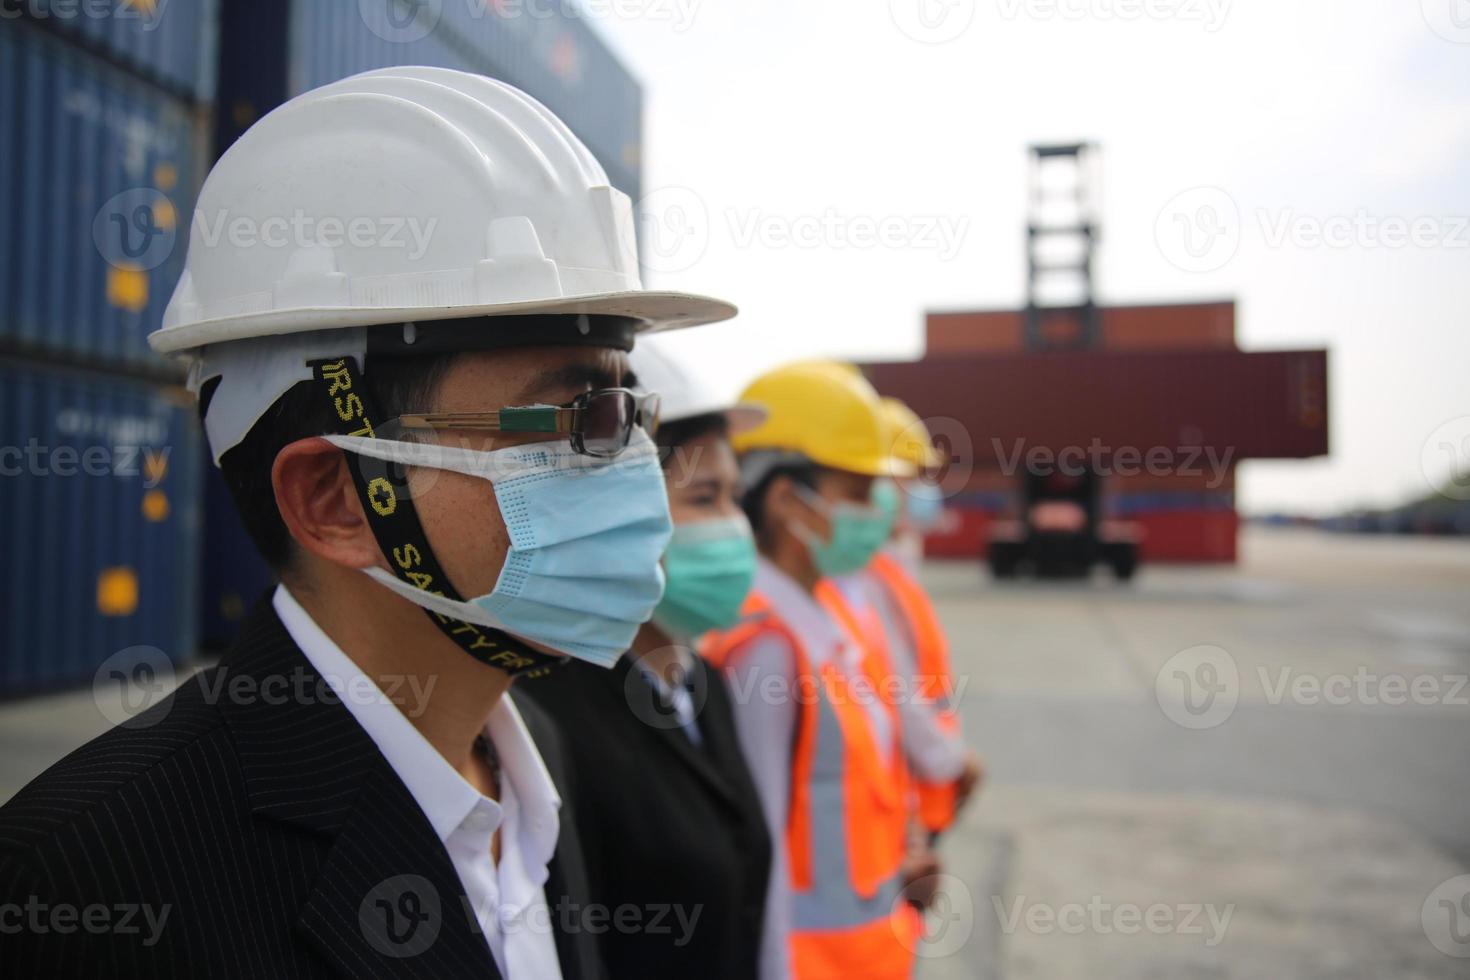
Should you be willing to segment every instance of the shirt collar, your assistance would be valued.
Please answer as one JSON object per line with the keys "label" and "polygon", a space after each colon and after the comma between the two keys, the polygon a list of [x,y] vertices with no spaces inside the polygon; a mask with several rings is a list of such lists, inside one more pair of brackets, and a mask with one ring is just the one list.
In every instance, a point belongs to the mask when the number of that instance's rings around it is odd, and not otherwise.
{"label": "shirt collar", "polygon": [[[443,758],[402,712],[321,629],[282,584],[273,595],[273,605],[286,630],[327,685],[332,688],[378,748],[429,821],[443,843],[482,801],[493,804],[497,815],[501,807],[485,797]],[[497,749],[503,773],[525,816],[519,827],[532,845],[531,858],[544,853],[547,862],[553,854],[559,827],[557,813],[561,801],[515,705],[507,694],[498,701],[487,722],[486,732]]]}
{"label": "shirt collar", "polygon": [[793,579],[764,556],[759,556],[753,589],[763,595],[771,602],[787,625],[805,641],[810,655],[820,663],[840,653],[846,645],[847,638],[824,608]]}

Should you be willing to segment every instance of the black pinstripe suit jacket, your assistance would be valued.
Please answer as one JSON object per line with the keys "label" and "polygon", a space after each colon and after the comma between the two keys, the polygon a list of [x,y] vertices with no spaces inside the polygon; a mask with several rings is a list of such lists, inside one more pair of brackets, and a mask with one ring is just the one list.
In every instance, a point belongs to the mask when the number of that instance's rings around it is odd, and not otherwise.
{"label": "black pinstripe suit jacket", "polygon": [[[349,711],[324,687],[269,605],[263,602],[221,664],[184,684],[173,696],[74,752],[32,782],[0,811],[0,975],[7,977],[499,977],[446,850],[408,791]],[[569,980],[603,976],[586,925],[586,878],[555,730],[542,710],[516,699],[563,799],[561,840],[545,888],[563,974]]]}

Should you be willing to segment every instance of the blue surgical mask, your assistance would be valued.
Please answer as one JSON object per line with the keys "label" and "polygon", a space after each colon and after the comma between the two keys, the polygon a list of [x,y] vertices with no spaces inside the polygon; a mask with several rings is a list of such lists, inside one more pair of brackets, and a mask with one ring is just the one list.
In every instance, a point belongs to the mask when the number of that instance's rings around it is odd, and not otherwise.
{"label": "blue surgical mask", "polygon": [[906,514],[908,522],[916,529],[925,533],[937,529],[944,512],[944,495],[938,486],[919,480],[904,483],[903,490],[906,495]]}
{"label": "blue surgical mask", "polygon": [[753,582],[757,565],[757,551],[750,527],[744,516],[677,524],[663,560],[667,581],[665,593],[653,616],[653,621],[675,640],[687,640],[711,630],[730,627],[739,620],[741,608]]}
{"label": "blue surgical mask", "polygon": [[429,443],[414,443],[346,436],[326,436],[337,447],[383,461],[459,472],[491,481],[511,543],[493,591],[462,602],[425,592],[379,568],[362,569],[379,582],[418,605],[455,619],[497,629],[600,666],[610,667],[630,645],[640,625],[648,620],[663,594],[664,576],[659,562],[673,532],[663,474],[653,441],[639,428],[622,454],[610,461],[578,454],[564,440],[514,446],[487,452]]}

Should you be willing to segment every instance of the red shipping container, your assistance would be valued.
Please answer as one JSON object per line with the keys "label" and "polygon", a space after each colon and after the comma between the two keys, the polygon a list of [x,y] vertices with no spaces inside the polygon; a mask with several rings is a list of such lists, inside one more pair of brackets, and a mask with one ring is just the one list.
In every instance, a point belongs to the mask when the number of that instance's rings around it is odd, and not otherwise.
{"label": "red shipping container", "polygon": [[868,376],[882,393],[900,398],[925,419],[952,457],[1017,473],[1026,465],[1025,452],[1070,449],[1117,458],[1118,468],[1138,468],[1138,455],[1157,449],[1174,453],[1166,467],[1174,472],[1249,458],[1304,458],[1328,452],[1326,352],[1321,350],[1250,353],[1231,351],[1126,352],[1090,350],[988,355],[951,355],[938,360],[867,365]]}

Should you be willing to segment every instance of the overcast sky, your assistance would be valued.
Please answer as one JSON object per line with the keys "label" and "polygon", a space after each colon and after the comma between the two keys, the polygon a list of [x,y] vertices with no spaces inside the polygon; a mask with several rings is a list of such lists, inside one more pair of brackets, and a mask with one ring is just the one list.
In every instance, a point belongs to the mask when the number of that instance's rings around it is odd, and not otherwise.
{"label": "overcast sky", "polygon": [[1092,139],[1103,146],[1099,296],[1106,304],[1234,297],[1238,342],[1247,350],[1326,346],[1330,349],[1332,454],[1324,460],[1251,463],[1241,469],[1241,507],[1320,511],[1401,500],[1450,472],[1449,443],[1470,456],[1470,1],[1457,0],[1338,3],[1285,0],[683,0],[589,0],[590,17],[645,85],[644,182],[654,225],[644,227],[648,282],[728,296],[743,308],[736,322],[690,333],[678,342],[718,359],[732,392],[767,365],[813,352],[867,359],[918,356],[925,309],[1015,307],[1023,301],[1026,146],[1034,141]]}

